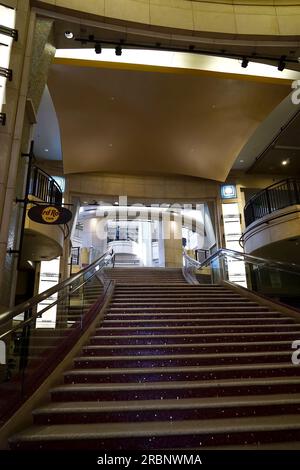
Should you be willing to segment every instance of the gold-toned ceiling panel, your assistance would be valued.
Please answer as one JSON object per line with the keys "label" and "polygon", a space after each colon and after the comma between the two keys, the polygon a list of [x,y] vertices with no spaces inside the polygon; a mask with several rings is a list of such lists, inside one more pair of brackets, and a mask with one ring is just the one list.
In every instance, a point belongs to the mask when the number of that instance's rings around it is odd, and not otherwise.
{"label": "gold-toned ceiling panel", "polygon": [[131,70],[122,70],[55,64],[50,69],[49,86],[60,124],[64,167],[65,173],[91,172],[95,171],[130,174],[179,174],[224,181],[240,150],[256,128],[290,91],[289,85],[240,80],[229,77],[199,76]]}

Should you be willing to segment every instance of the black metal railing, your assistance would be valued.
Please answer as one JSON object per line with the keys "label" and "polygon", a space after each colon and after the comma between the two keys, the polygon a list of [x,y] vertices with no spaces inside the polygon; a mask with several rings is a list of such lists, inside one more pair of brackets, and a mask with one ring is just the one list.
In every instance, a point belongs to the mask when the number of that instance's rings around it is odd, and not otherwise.
{"label": "black metal railing", "polygon": [[272,185],[257,193],[249,200],[244,209],[244,214],[246,227],[255,221],[263,217],[281,209],[297,204],[300,204],[300,179],[292,178],[288,178]]}
{"label": "black metal railing", "polygon": [[60,206],[62,203],[63,194],[61,189],[53,177],[38,167],[34,165],[32,165],[31,169],[29,191],[29,195],[34,196],[43,201],[47,203]]}

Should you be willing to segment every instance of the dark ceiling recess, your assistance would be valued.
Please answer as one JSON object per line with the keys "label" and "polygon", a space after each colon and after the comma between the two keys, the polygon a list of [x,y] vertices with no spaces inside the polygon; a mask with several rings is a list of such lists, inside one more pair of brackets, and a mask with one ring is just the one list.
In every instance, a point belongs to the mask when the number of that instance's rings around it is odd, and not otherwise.
{"label": "dark ceiling recess", "polygon": [[287,123],[285,126],[281,127],[279,131],[270,144],[266,148],[257,158],[247,173],[259,173],[291,176],[300,175],[300,109]]}

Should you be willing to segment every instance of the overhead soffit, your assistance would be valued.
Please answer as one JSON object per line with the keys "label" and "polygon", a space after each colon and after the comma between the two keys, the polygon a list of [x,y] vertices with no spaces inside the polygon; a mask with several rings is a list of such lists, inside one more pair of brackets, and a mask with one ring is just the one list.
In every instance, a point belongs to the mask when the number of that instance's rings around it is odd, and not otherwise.
{"label": "overhead soffit", "polygon": [[289,84],[279,84],[262,81],[236,79],[225,75],[176,73],[166,72],[102,68],[72,65],[55,64],[51,67],[48,83],[60,124],[64,169],[65,173],[102,172],[141,174],[179,174],[224,181],[242,147],[257,127],[291,90]]}
{"label": "overhead soffit", "polygon": [[[281,132],[275,141],[261,156],[253,165],[250,169],[249,173],[262,173],[269,174],[267,173],[277,174],[283,176],[294,176],[300,174],[300,135],[299,131],[300,125],[300,109],[297,114],[289,126]],[[282,165],[282,162],[286,162],[286,165]]]}

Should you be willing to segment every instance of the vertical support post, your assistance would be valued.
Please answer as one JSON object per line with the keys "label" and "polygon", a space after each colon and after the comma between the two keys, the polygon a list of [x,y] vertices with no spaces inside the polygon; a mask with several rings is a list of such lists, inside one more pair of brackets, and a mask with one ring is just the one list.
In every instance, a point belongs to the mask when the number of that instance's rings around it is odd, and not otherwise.
{"label": "vertical support post", "polygon": [[33,152],[33,147],[34,143],[35,142],[31,141],[29,154],[23,155],[28,157],[28,164],[26,182],[24,200],[23,205],[24,203],[23,209],[20,238],[19,244],[17,269],[19,270],[21,261],[22,251],[24,238],[24,234],[26,217],[28,201],[28,197],[30,188],[31,173],[32,165],[33,157],[34,159]]}

